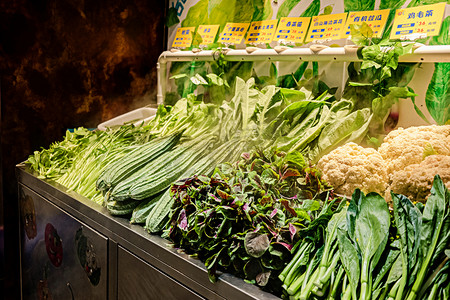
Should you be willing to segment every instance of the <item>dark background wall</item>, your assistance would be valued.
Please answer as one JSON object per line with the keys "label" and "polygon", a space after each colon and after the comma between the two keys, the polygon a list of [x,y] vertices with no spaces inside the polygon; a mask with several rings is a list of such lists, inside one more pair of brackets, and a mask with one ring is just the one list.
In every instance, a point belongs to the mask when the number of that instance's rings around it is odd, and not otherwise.
{"label": "dark background wall", "polygon": [[3,193],[0,218],[0,226],[4,223],[4,267],[2,274],[5,290],[2,294],[11,299],[19,299],[19,267],[17,189],[13,166],[26,159],[29,154],[62,138],[66,129],[80,126],[94,128],[101,122],[138,107],[156,102],[156,62],[165,45],[164,22],[165,1],[153,0],[12,0],[0,2],[0,68],[1,122],[0,126],[2,179]]}

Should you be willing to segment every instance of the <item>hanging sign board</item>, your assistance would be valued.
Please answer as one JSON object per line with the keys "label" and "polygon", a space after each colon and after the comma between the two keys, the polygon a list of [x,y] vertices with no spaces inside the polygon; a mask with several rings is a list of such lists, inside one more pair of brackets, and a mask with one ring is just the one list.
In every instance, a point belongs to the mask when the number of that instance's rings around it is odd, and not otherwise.
{"label": "hanging sign board", "polygon": [[221,33],[219,38],[219,42],[223,44],[230,44],[234,45],[239,44],[242,42],[244,36],[248,29],[249,25],[249,23],[226,23],[225,27]]}
{"label": "hanging sign board", "polygon": [[172,44],[172,47],[177,48],[186,48],[190,47],[192,42],[193,36],[195,29],[195,27],[181,27],[177,29],[177,31],[174,40]]}
{"label": "hanging sign board", "polygon": [[311,18],[309,17],[285,17],[281,18],[273,40],[282,42],[291,43],[303,43],[306,35]]}
{"label": "hanging sign board", "polygon": [[251,44],[270,43],[274,36],[277,26],[278,20],[277,19],[273,20],[257,21],[251,23],[246,39],[246,44]]}
{"label": "hanging sign board", "polygon": [[312,17],[312,19],[306,39],[306,42],[325,40],[332,40],[341,39],[342,34],[345,24],[347,16],[347,13],[343,13],[337,14],[324,15]]}
{"label": "hanging sign board", "polygon": [[416,7],[401,9],[397,9],[396,12],[392,29],[390,39],[404,39],[410,36],[434,36],[439,34],[440,29],[445,9],[446,3],[441,3]]}
{"label": "hanging sign board", "polygon": [[350,36],[350,25],[361,25],[362,23],[366,23],[372,29],[373,33],[373,37],[381,38],[389,15],[390,9],[386,9],[384,10],[367,11],[351,12],[349,13],[345,27],[345,30],[342,38],[346,38]]}
{"label": "hanging sign board", "polygon": [[199,46],[207,46],[214,43],[215,39],[216,36],[219,29],[219,25],[199,25],[197,32],[201,37],[202,41]]}

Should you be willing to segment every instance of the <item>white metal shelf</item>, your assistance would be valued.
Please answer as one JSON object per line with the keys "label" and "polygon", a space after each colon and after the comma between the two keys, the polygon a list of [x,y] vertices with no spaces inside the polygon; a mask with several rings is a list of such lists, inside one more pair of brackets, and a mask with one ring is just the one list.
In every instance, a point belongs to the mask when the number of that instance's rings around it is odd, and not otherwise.
{"label": "white metal shelf", "polygon": [[[263,49],[252,47],[244,49],[199,50],[197,51],[166,51],[161,54],[158,60],[157,68],[158,72],[158,80],[157,103],[163,103],[166,81],[167,62],[200,61],[213,61],[221,51],[224,55],[224,59],[228,61],[253,61],[257,62],[268,61],[333,61],[342,62],[361,61],[357,56],[357,47],[352,45],[341,47],[330,47],[318,45],[311,45],[313,46],[302,48],[276,47],[273,49]],[[422,45],[418,44],[414,49],[413,53],[401,56],[399,62],[418,63],[450,62],[450,45]]]}
{"label": "white metal shelf", "polygon": [[[230,61],[291,61],[295,60],[314,61],[358,61],[355,46],[333,47],[328,47],[312,46],[308,48],[287,48],[261,49],[250,47],[246,49],[228,49],[224,51],[224,59]],[[415,48],[414,53],[399,57],[401,62],[450,62],[450,45],[432,45],[430,46],[425,45]],[[162,53],[159,59],[159,63],[178,61],[210,61],[214,60],[216,50],[202,50],[200,51],[166,51]]]}

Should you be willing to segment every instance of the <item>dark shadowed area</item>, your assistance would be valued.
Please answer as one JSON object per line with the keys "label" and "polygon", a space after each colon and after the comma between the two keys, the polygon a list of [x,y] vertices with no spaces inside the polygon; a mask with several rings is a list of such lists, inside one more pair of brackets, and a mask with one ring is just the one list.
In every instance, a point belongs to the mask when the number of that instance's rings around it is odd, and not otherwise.
{"label": "dark shadowed area", "polygon": [[4,224],[4,260],[1,277],[4,284],[4,290],[1,294],[10,299],[19,299],[19,246],[17,188],[13,167],[26,159],[29,154],[62,138],[66,129],[82,126],[92,128],[113,117],[144,105],[156,103],[156,63],[159,55],[164,49],[164,19],[165,1],[149,0],[123,0],[119,1],[101,0],[13,0],[0,2],[0,42],[1,148],[2,186],[3,193],[0,226]]}

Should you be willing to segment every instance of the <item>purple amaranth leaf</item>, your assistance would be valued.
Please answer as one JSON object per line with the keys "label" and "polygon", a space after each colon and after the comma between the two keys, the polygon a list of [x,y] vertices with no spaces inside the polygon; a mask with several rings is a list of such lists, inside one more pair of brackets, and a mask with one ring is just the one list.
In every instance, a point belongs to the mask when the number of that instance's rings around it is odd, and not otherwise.
{"label": "purple amaranth leaf", "polygon": [[278,244],[284,247],[288,250],[291,251],[293,247],[293,246],[287,243],[283,242],[276,242],[273,244]]}
{"label": "purple amaranth leaf", "polygon": [[248,203],[245,203],[243,207],[243,211],[246,212],[250,211],[249,210],[249,206]]}
{"label": "purple amaranth leaf", "polygon": [[186,214],[186,211],[183,209],[182,209],[179,216],[178,221],[178,227],[183,230],[186,231],[188,230],[188,222]]}
{"label": "purple amaranth leaf", "polygon": [[216,190],[216,191],[219,196],[220,197],[225,200],[229,199],[230,198],[232,197],[227,193],[219,189]]}
{"label": "purple amaranth leaf", "polygon": [[249,160],[251,156],[250,153],[246,152],[245,152],[241,154],[241,157],[245,159],[245,160]]}
{"label": "purple amaranth leaf", "polygon": [[285,209],[291,213],[295,218],[297,215],[296,211],[291,207],[290,206],[288,201],[283,199],[279,201],[281,202],[281,203],[285,208]]}
{"label": "purple amaranth leaf", "polygon": [[221,201],[217,196],[211,193],[208,193],[208,196],[214,199],[215,201],[220,203]]}
{"label": "purple amaranth leaf", "polygon": [[295,235],[297,231],[296,227],[290,223],[289,224],[289,229],[291,241],[293,240],[293,238]]}
{"label": "purple amaranth leaf", "polygon": [[278,210],[276,208],[271,212],[270,217],[272,218],[277,214]]}

